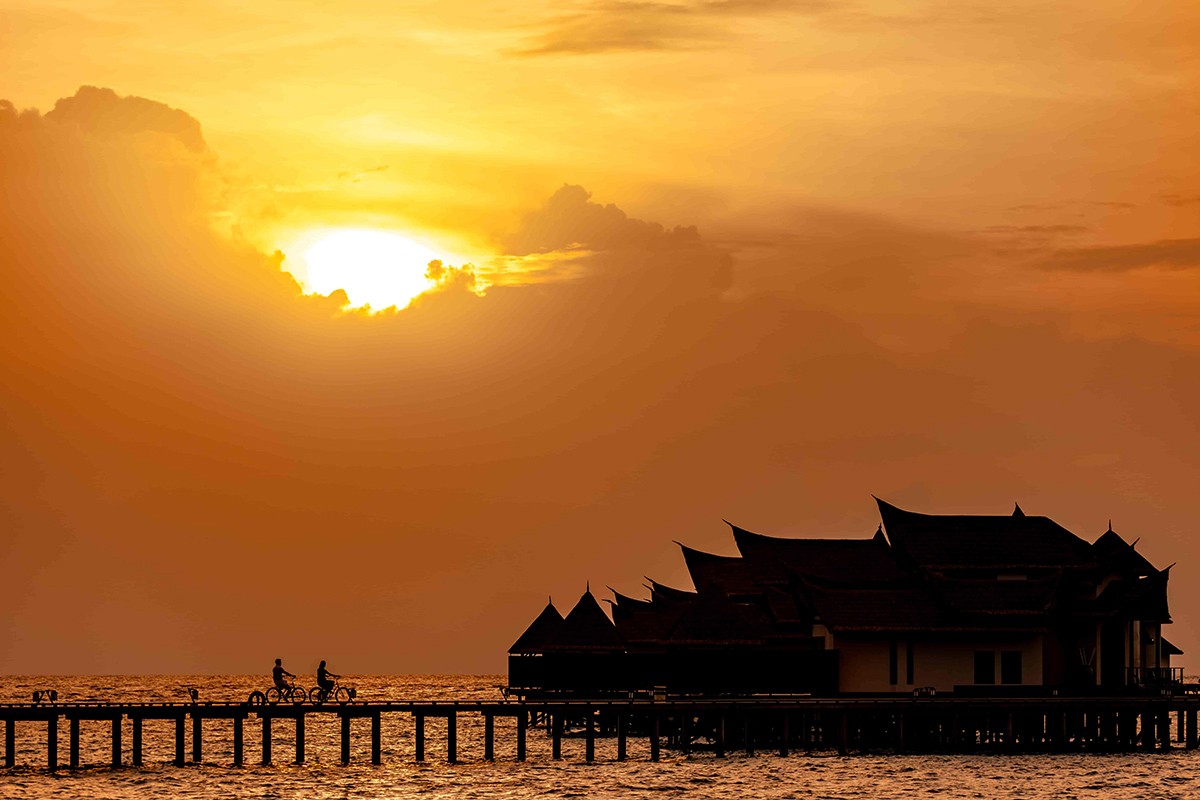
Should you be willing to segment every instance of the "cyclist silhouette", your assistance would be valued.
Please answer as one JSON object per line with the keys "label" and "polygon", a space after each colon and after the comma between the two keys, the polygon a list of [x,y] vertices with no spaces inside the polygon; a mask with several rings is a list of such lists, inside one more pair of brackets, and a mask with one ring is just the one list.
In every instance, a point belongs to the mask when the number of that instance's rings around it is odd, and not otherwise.
{"label": "cyclist silhouette", "polygon": [[284,680],[284,675],[293,678],[297,677],[282,667],[281,658],[276,658],[274,666],[272,670],[272,675],[275,686],[280,689],[285,689],[290,688],[290,684]]}
{"label": "cyclist silhouette", "polygon": [[334,687],[334,679],[338,679],[342,676],[334,674],[326,669],[326,660],[321,660],[316,672],[316,677],[318,685],[324,694],[328,694],[330,690]]}

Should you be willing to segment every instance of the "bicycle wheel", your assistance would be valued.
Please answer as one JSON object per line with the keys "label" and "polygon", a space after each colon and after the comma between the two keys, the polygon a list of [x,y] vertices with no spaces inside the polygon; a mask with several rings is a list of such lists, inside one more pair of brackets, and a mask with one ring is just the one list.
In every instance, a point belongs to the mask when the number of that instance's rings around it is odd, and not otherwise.
{"label": "bicycle wheel", "polygon": [[339,687],[335,690],[334,699],[341,704],[345,704],[349,702],[351,698],[350,691],[345,687]]}
{"label": "bicycle wheel", "polygon": [[249,695],[248,700],[248,705],[255,706],[260,706],[265,704],[266,700],[265,694],[261,691],[256,690]]}
{"label": "bicycle wheel", "polygon": [[304,688],[296,685],[292,690],[289,698],[294,705],[302,705],[307,699],[307,694]]}
{"label": "bicycle wheel", "polygon": [[284,698],[283,692],[277,687],[270,687],[267,691],[265,696],[267,703],[274,705],[280,703]]}
{"label": "bicycle wheel", "polygon": [[309,690],[309,699],[313,704],[318,705],[322,704],[326,699],[320,687],[314,687]]}

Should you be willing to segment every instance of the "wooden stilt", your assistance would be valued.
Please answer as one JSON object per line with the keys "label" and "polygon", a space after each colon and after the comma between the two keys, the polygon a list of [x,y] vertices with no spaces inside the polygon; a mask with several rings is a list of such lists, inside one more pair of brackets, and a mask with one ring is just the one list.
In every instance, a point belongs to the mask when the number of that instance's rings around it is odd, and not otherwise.
{"label": "wooden stilt", "polygon": [[905,752],[905,715],[902,711],[895,714],[895,735],[894,746],[895,752],[899,754]]}
{"label": "wooden stilt", "polygon": [[485,724],[484,731],[484,760],[489,761],[494,761],[494,715],[490,714],[485,714],[484,720]]}
{"label": "wooden stilt", "polygon": [[518,716],[517,721],[517,747],[516,760],[523,763],[526,759],[526,743],[528,720],[528,716],[526,712],[522,711]]}
{"label": "wooden stilt", "polygon": [[846,712],[839,712],[836,716],[836,723],[837,748],[839,755],[847,755],[847,748],[848,721]]}
{"label": "wooden stilt", "polygon": [[193,712],[191,717],[192,721],[192,762],[198,764],[203,762],[203,744],[202,717]]}
{"label": "wooden stilt", "polygon": [[447,718],[447,759],[448,763],[457,763],[457,724],[456,713],[451,711]]}
{"label": "wooden stilt", "polygon": [[586,718],[585,727],[585,759],[587,763],[593,763],[595,755],[595,732],[594,727],[595,723],[594,716],[592,709],[590,707],[585,709]]}
{"label": "wooden stilt", "polygon": [[414,715],[415,737],[415,760],[422,763],[425,759],[425,719],[423,714],[418,713]]}
{"label": "wooden stilt", "polygon": [[47,755],[48,771],[55,772],[58,768],[58,719],[57,715],[52,715],[47,722]]}
{"label": "wooden stilt", "polygon": [[5,767],[11,769],[15,767],[15,719],[9,718],[5,720]]}
{"label": "wooden stilt", "polygon": [[1148,709],[1143,709],[1141,716],[1142,734],[1141,738],[1143,748],[1147,750],[1155,750],[1155,740],[1155,716],[1153,711]]}
{"label": "wooden stilt", "polygon": [[111,764],[114,769],[119,769],[122,765],[122,718],[119,716],[113,719],[111,723],[112,729],[112,743]]}
{"label": "wooden stilt", "polygon": [[551,726],[551,735],[552,757],[555,761],[561,759],[561,749],[563,730],[563,718],[561,713],[553,715],[553,720]]}
{"label": "wooden stilt", "polygon": [[379,765],[382,763],[381,742],[381,715],[378,711],[371,715],[371,760],[373,765]]}
{"label": "wooden stilt", "polygon": [[1158,729],[1157,734],[1159,741],[1159,747],[1163,750],[1170,750],[1172,746],[1171,743],[1171,735],[1170,712],[1165,710],[1157,713],[1157,725]]}
{"label": "wooden stilt", "polygon": [[239,716],[234,718],[233,723],[233,760],[234,766],[239,767],[244,766],[244,718]]}
{"label": "wooden stilt", "polygon": [[139,716],[131,716],[132,730],[132,766],[139,767],[143,766],[143,741],[142,737],[143,733],[142,727],[143,719]]}
{"label": "wooden stilt", "polygon": [[789,754],[790,716],[786,711],[781,714],[780,738],[779,755],[786,758]]}
{"label": "wooden stilt", "polygon": [[650,736],[651,762],[658,762],[660,759],[660,714],[657,710],[652,712]]}
{"label": "wooden stilt", "polygon": [[185,717],[181,715],[175,718],[175,752],[174,765],[181,767],[185,765]]}
{"label": "wooden stilt", "polygon": [[342,765],[348,765],[350,762],[350,739],[351,717],[347,714],[341,714],[340,758]]}
{"label": "wooden stilt", "polygon": [[679,748],[681,753],[686,756],[690,754],[690,742],[691,738],[690,727],[690,713],[686,712],[679,716]]}
{"label": "wooden stilt", "polygon": [[[271,731],[272,717],[268,715],[261,716],[262,728],[262,755],[261,759],[262,765],[267,766],[271,765],[272,761],[272,755],[271,751],[272,741],[272,735]],[[179,728],[182,729],[182,721]]]}
{"label": "wooden stilt", "polygon": [[617,728],[617,761],[625,761],[627,757],[627,740],[628,718],[626,714],[622,713],[617,716],[616,724]]}
{"label": "wooden stilt", "polygon": [[79,749],[80,741],[80,720],[76,716],[69,719],[69,767],[72,769],[78,769],[80,764],[80,754]]}
{"label": "wooden stilt", "polygon": [[715,740],[714,744],[716,757],[721,758],[725,757],[726,719],[726,715],[723,711],[717,718],[715,730]]}
{"label": "wooden stilt", "polygon": [[299,765],[305,763],[306,751],[306,736],[305,715],[302,713],[297,713],[295,721],[295,764]]}
{"label": "wooden stilt", "polygon": [[744,714],[743,721],[743,742],[745,751],[747,756],[754,756],[754,743],[751,719],[751,715],[748,711]]}
{"label": "wooden stilt", "polygon": [[1198,740],[1198,727],[1197,710],[1193,708],[1182,712],[1185,716],[1185,747],[1189,750],[1193,750],[1197,748]]}

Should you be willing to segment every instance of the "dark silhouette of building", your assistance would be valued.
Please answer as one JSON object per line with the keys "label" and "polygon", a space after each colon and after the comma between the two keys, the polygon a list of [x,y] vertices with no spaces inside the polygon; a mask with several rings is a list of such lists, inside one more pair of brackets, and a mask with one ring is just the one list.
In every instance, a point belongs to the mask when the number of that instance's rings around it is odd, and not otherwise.
{"label": "dark silhouette of building", "polygon": [[650,580],[648,601],[612,592],[611,621],[588,589],[564,619],[550,602],[509,651],[509,688],[526,695],[557,693],[595,694],[661,690],[687,694],[842,694],[928,691],[997,694],[1124,691],[1180,682],[1182,676],[1169,660],[1181,652],[1162,637],[1162,626],[1171,622],[1167,601],[1168,568],[1159,571],[1111,528],[1091,544],[1046,517],[1025,515],[1019,507],[1004,516],[932,515],[909,512],[877,499],[882,525],[867,539],[790,539],[757,534],[730,524],[739,556],[714,555],[679,544],[695,591],[680,590]]}

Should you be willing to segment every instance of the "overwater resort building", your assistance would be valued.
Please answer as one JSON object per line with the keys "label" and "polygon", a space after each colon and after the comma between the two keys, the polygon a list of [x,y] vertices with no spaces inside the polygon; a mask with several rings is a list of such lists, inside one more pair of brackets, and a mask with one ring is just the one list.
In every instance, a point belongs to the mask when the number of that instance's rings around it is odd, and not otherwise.
{"label": "overwater resort building", "polygon": [[649,581],[649,598],[639,599],[612,591],[611,620],[589,588],[565,617],[550,602],[509,649],[509,689],[525,696],[643,692],[708,695],[785,694],[835,695],[913,693],[1004,695],[1115,692],[1169,686],[1182,681],[1182,670],[1170,663],[1181,652],[1162,636],[1163,626],[1171,622],[1166,595],[1170,567],[1159,570],[1111,528],[1089,543],[1046,517],[1025,515],[1018,505],[1011,515],[934,515],[911,512],[877,499],[882,524],[871,538],[784,538],[755,533],[730,524],[738,556],[715,555],[680,544],[693,589],[687,590]]}

